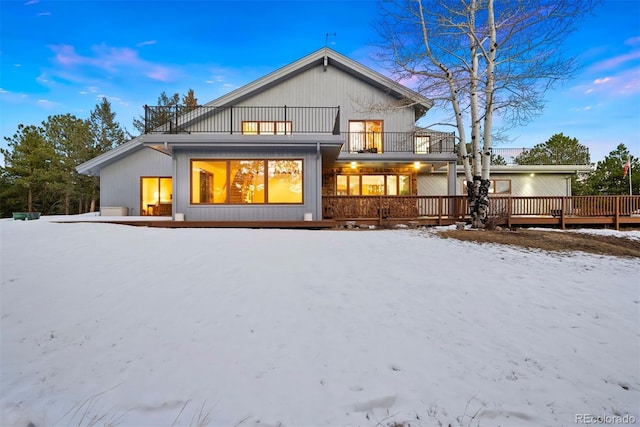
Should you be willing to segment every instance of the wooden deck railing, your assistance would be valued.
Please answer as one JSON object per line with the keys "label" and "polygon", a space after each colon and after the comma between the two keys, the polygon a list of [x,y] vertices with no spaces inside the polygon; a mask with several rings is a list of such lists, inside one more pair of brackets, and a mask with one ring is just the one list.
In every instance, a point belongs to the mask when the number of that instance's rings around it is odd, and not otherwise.
{"label": "wooden deck railing", "polygon": [[[534,225],[539,224],[558,225],[564,228],[569,224],[582,225],[592,224],[612,225],[618,228],[623,224],[631,226],[640,226],[640,196],[582,196],[564,197],[560,196],[536,197],[491,196],[490,200],[489,215],[495,223],[509,225]],[[466,196],[323,196],[323,218],[337,221],[388,222],[416,221],[427,224],[443,225],[469,219],[468,205]]]}

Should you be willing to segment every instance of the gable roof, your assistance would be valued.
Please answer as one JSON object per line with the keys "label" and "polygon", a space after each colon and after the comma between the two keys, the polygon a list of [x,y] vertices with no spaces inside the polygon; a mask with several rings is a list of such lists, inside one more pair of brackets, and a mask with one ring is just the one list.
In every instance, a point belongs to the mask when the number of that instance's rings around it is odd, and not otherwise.
{"label": "gable roof", "polygon": [[144,148],[140,137],[137,137],[116,147],[89,160],[77,166],[76,169],[78,173],[91,176],[98,176],[101,168],[123,157],[141,149]]}
{"label": "gable roof", "polygon": [[[381,74],[329,48],[322,48],[300,59],[203,105],[221,107],[230,106],[238,103],[272,87],[294,76],[317,66],[334,67],[343,71],[400,100],[407,100],[409,105],[413,106],[416,116],[416,120],[423,115],[433,106],[433,101]],[[144,142],[150,139],[148,135],[141,135],[76,167],[77,172],[88,175],[98,175],[101,168],[130,154],[151,145]],[[200,110],[194,110],[188,118],[189,121],[198,119],[201,114]]]}
{"label": "gable roof", "polygon": [[357,62],[331,49],[324,47],[296,61],[226,94],[204,105],[207,106],[230,106],[251,97],[311,68],[322,65],[326,67],[335,67],[365,82],[378,89],[382,90],[399,99],[409,100],[416,110],[416,119],[422,116],[433,106],[433,102],[425,97],[376,71]]}

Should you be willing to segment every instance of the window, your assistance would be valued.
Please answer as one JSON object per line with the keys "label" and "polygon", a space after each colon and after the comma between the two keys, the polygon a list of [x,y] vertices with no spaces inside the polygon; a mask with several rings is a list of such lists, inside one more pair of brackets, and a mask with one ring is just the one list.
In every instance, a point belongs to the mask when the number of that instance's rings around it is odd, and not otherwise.
{"label": "window", "polygon": [[410,175],[368,175],[350,174],[348,175],[336,175],[336,195],[361,195],[365,196],[386,195],[410,195]]}
{"label": "window", "polygon": [[430,136],[416,136],[415,139],[415,153],[418,154],[426,154],[430,152]]}
{"label": "window", "polygon": [[492,180],[491,182],[490,193],[499,194],[511,194],[511,180]]}
{"label": "window", "polygon": [[[489,194],[511,194],[511,180],[492,179],[490,181]],[[466,194],[467,182],[466,180],[463,180],[463,193]]]}
{"label": "window", "polygon": [[140,213],[144,216],[172,216],[172,178],[168,177],[141,177],[141,204]]}
{"label": "window", "polygon": [[303,204],[303,161],[298,159],[278,160],[249,159],[245,160],[191,160],[191,204],[263,204],[267,203],[278,204]]}
{"label": "window", "polygon": [[349,152],[370,153],[383,153],[383,120],[353,120],[349,122]]}
{"label": "window", "polygon": [[242,121],[242,133],[245,135],[290,135],[292,132],[292,121]]}

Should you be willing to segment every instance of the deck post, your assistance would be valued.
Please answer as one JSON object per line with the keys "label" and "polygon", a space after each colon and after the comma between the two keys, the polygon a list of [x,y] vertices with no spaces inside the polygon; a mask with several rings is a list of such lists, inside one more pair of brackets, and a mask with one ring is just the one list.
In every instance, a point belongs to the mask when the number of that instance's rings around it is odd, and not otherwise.
{"label": "deck post", "polygon": [[513,201],[511,196],[508,196],[508,205],[507,210],[508,208],[507,215],[507,227],[510,228],[511,228],[511,221],[512,217],[513,207],[512,205]]}
{"label": "deck post", "polygon": [[615,199],[615,213],[614,217],[615,229],[619,231],[620,225],[620,212],[621,208],[620,203],[620,196],[616,194]]}
{"label": "deck post", "polygon": [[566,227],[566,225],[565,218],[568,205],[567,204],[568,199],[567,196],[563,196],[562,198],[561,209],[561,213],[560,211],[561,216],[560,220],[561,224],[561,228],[563,231]]}

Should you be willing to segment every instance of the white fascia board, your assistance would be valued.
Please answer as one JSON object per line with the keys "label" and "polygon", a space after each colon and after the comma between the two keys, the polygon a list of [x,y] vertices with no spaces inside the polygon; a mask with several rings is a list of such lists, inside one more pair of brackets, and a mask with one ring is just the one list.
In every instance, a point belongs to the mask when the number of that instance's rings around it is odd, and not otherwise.
{"label": "white fascia board", "polygon": [[169,151],[174,148],[214,147],[218,146],[246,148],[255,147],[292,147],[296,146],[309,147],[315,147],[318,143],[321,146],[328,146],[341,147],[344,141],[341,135],[323,135],[305,134],[283,135],[253,135],[249,136],[240,134],[202,134],[150,134],[140,137],[144,146],[162,148]]}

